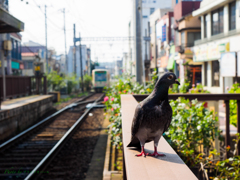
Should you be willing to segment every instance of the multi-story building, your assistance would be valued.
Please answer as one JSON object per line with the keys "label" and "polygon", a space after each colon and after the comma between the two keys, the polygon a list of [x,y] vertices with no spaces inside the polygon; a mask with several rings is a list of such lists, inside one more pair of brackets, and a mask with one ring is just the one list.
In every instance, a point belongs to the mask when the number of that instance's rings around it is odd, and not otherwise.
{"label": "multi-story building", "polygon": [[[138,1],[143,3],[137,8],[141,13],[141,23],[140,21],[141,27],[141,57],[143,68],[143,74],[146,78],[145,74],[146,68],[145,70],[144,64],[148,65],[144,62],[149,62],[150,60],[150,42],[148,37],[150,36],[150,16],[155,10],[159,8],[162,9],[171,9],[172,7],[172,1],[160,0],[141,0],[143,1]],[[135,37],[135,40],[129,42],[129,53],[128,57],[130,66],[134,67],[135,68],[132,72],[132,69],[131,72],[132,74],[136,74],[136,47],[136,42],[135,44],[136,38],[136,3],[138,3],[139,2],[136,0],[132,0],[133,8],[133,13],[132,18],[129,24],[129,36],[131,36]]]}
{"label": "multi-story building", "polygon": [[28,76],[33,76],[34,74],[34,68],[36,63],[40,63],[41,65],[41,71],[42,73],[46,73],[46,58],[46,47],[42,45],[32,41],[28,41],[30,42],[23,43],[22,47],[21,45],[22,60],[24,64],[24,69],[22,70],[22,74]]}
{"label": "multi-story building", "polygon": [[[70,46],[70,48],[67,57],[68,60],[67,65],[68,69],[67,73],[70,74],[74,74],[75,72],[77,77],[77,79],[82,76],[81,75],[80,60],[80,47],[78,46],[76,46],[76,51],[75,49],[76,57],[76,72],[75,71],[75,63],[74,58],[75,60],[74,53],[74,46]],[[86,69],[87,49],[86,45],[81,45],[81,52],[82,62],[83,76],[86,72],[87,74]]]}
{"label": "multi-story building", "polygon": [[172,26],[173,26],[174,22],[173,14],[172,9],[157,9],[150,17],[151,37],[151,58],[150,63],[151,61],[150,70],[152,71],[156,68],[158,68],[159,75],[166,71],[167,65],[168,65],[169,51],[169,47],[170,42],[173,42],[174,38],[174,34]]}
{"label": "multi-story building", "polygon": [[[24,27],[24,24],[15,17],[8,13],[8,0],[0,0],[0,40],[1,48],[0,53],[1,65],[5,68],[0,68],[1,74],[11,75],[14,74],[21,74],[21,70],[23,66],[21,59],[21,35],[17,32],[23,31]],[[3,45],[4,41],[6,44],[7,40],[9,45],[10,43],[12,47],[12,50],[3,49]]]}
{"label": "multi-story building", "polygon": [[219,93],[226,92],[226,88],[231,86],[234,82],[239,80],[240,72],[239,67],[240,67],[238,62],[236,66],[236,62],[240,57],[239,51],[240,51],[239,41],[240,43],[240,16],[239,9],[240,1],[238,0],[228,1],[230,0],[203,0],[201,4],[199,9],[193,12],[193,16],[201,18],[201,40],[195,41],[194,54],[194,62],[202,62],[202,77],[203,83],[207,88],[207,89],[213,93]]}

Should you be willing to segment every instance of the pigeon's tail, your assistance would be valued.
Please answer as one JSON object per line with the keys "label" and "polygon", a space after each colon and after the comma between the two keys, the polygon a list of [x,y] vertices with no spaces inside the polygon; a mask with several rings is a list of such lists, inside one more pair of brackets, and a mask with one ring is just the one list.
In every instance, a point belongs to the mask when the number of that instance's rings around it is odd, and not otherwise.
{"label": "pigeon's tail", "polygon": [[126,146],[128,147],[136,147],[137,149],[141,149],[140,141],[135,137],[133,138],[132,138],[131,142]]}

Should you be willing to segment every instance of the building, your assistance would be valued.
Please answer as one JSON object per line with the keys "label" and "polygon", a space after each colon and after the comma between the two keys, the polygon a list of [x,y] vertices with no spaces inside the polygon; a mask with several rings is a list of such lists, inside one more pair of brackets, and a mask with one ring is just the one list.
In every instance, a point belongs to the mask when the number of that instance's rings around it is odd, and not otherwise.
{"label": "building", "polygon": [[169,48],[170,48],[169,44],[173,42],[174,38],[174,34],[172,26],[173,26],[174,22],[173,14],[172,9],[157,9],[150,17],[151,37],[151,53],[150,67],[151,73],[156,67],[160,75],[166,71],[167,71],[168,60],[170,56],[169,52]]}
{"label": "building", "polygon": [[[78,80],[80,76],[81,77],[80,60],[80,47],[78,46],[76,46],[76,73],[75,70],[74,51],[74,46],[70,46],[70,48],[67,57],[68,60],[67,65],[68,69],[67,72],[69,75],[77,73],[76,74]],[[81,45],[81,51],[82,63],[83,75],[87,73],[86,69],[87,49],[86,45]]]}
{"label": "building", "polygon": [[203,83],[211,93],[221,93],[226,92],[226,87],[231,87],[234,82],[237,81],[239,82],[239,75],[240,77],[239,62],[236,68],[236,62],[240,57],[240,53],[239,55],[240,48],[239,44],[240,40],[240,16],[239,9],[240,1],[216,0],[203,0],[200,5],[199,9],[193,12],[193,17],[201,17],[201,40],[195,41],[194,52],[194,62],[202,62],[202,77]]}
{"label": "building", "polygon": [[[172,7],[172,1],[160,0],[142,0],[142,2],[141,6],[138,6],[138,1],[134,0],[132,0],[133,8],[133,13],[131,21],[129,23],[129,36],[137,37],[137,33],[141,33],[141,55],[139,59],[137,59],[142,61],[142,65],[144,80],[148,80],[148,76],[145,74],[149,72],[149,68],[145,69],[145,65],[150,67],[150,61],[151,57],[150,52],[150,25],[149,20],[150,22],[150,16],[155,10],[159,8],[162,9],[171,9]],[[134,67],[135,69],[131,69],[131,74],[136,74],[136,66],[137,50],[137,39],[133,40],[135,41],[130,40],[129,43],[129,53],[128,57],[130,66]],[[141,15],[139,23],[141,27],[141,32],[137,27],[137,12],[139,11]]]}
{"label": "building", "polygon": [[9,75],[22,75],[22,70],[24,69],[24,65],[22,61],[21,50],[21,43],[22,35],[21,37],[20,33],[11,33],[7,35],[10,36],[11,44],[12,44],[12,48],[11,52],[7,57],[7,65],[6,74]]}
{"label": "building", "polygon": [[24,64],[24,69],[22,70],[22,74],[26,76],[31,76],[35,75],[34,72],[34,68],[37,62],[38,63],[42,64],[40,65],[42,74],[47,73],[46,57],[46,47],[38,43],[32,41],[28,41],[30,42],[23,43],[21,47],[22,59],[22,60]]}

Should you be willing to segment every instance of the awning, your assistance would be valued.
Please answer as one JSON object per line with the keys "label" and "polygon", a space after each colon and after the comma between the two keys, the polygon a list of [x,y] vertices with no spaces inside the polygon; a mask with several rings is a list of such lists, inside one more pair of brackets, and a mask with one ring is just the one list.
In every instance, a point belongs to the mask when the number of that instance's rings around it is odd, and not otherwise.
{"label": "awning", "polygon": [[7,11],[0,7],[0,33],[6,33],[19,32],[24,30],[24,23],[17,19],[13,16],[7,12]]}
{"label": "awning", "polygon": [[174,61],[174,56],[171,56],[168,61],[167,69],[170,70],[174,69],[174,66],[175,62],[174,64],[175,59]]}

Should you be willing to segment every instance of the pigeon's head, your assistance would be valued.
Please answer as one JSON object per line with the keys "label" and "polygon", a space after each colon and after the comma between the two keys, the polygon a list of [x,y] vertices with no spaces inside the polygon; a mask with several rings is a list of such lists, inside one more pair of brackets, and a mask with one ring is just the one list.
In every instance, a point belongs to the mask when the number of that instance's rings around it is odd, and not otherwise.
{"label": "pigeon's head", "polygon": [[176,84],[180,85],[179,81],[177,79],[175,74],[171,72],[167,72],[163,74],[158,81],[157,80],[156,87],[157,87],[161,85],[162,87],[162,85],[170,87],[169,86],[171,85],[176,83]]}

